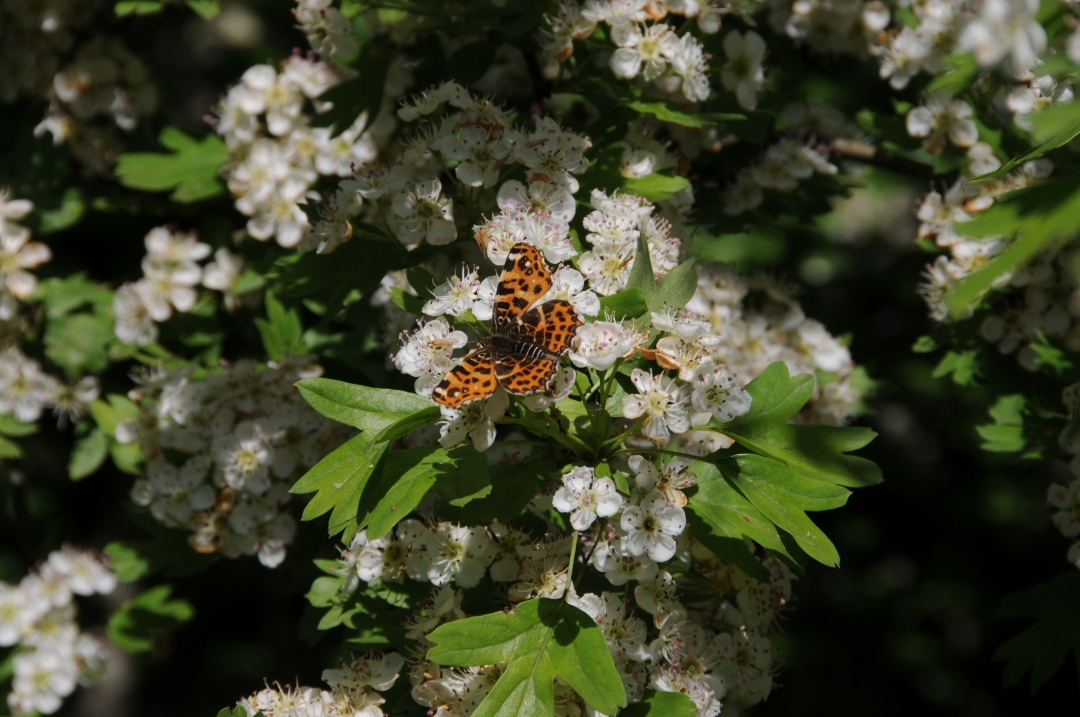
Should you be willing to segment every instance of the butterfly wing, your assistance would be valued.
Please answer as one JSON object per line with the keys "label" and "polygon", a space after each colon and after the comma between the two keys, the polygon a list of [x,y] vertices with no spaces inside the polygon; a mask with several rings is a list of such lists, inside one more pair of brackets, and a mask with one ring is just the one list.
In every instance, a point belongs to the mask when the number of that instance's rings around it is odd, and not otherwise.
{"label": "butterfly wing", "polygon": [[497,290],[493,316],[492,331],[496,334],[505,333],[510,325],[528,311],[529,307],[549,291],[552,285],[551,275],[547,268],[539,250],[530,244],[521,242],[511,248],[504,265]]}
{"label": "butterfly wing", "polygon": [[528,310],[516,321],[510,325],[508,333],[521,338],[555,356],[563,354],[568,348],[578,329],[583,323],[573,306],[568,301],[559,299],[545,302]]}
{"label": "butterfly wing", "polygon": [[497,387],[494,363],[490,349],[486,346],[481,346],[464,356],[433,390],[432,397],[435,402],[449,408],[458,408],[491,395]]}
{"label": "butterfly wing", "polygon": [[508,392],[519,395],[526,395],[547,392],[558,368],[557,361],[547,358],[536,358],[510,354],[496,354],[494,365],[496,375],[500,383]]}

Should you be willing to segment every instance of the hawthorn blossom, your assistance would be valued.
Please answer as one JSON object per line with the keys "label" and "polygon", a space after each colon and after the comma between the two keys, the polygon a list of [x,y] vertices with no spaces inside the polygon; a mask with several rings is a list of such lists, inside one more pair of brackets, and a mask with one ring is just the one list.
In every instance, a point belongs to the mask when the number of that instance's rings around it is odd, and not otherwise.
{"label": "hawthorn blossom", "polygon": [[646,372],[641,369],[634,369],[631,375],[631,380],[639,393],[626,396],[623,400],[623,413],[627,418],[636,419],[645,416],[642,431],[644,436],[658,445],[666,444],[672,433],[683,433],[691,427],[686,405],[688,392],[677,384],[675,380],[663,375],[653,376],[651,372]]}
{"label": "hawthorn blossom", "polygon": [[453,275],[445,282],[431,290],[433,297],[424,304],[422,310],[425,315],[432,316],[440,316],[446,314],[457,317],[463,316],[470,311],[478,300],[481,283],[478,277],[478,270],[474,269],[467,273],[463,269],[461,275]]}
{"label": "hawthorn blossom", "polygon": [[470,438],[475,449],[482,452],[491,447],[496,435],[494,421],[501,419],[509,406],[509,398],[507,393],[500,388],[488,398],[468,404],[457,409],[441,407],[443,420],[440,424],[440,443],[444,448],[448,448]]}
{"label": "hawthorn blossom", "polygon": [[628,355],[632,350],[634,343],[634,333],[619,323],[607,321],[597,321],[580,327],[571,343],[569,358],[574,365],[582,368],[589,367],[604,371],[611,367],[618,359]]}
{"label": "hawthorn blossom", "polygon": [[721,81],[725,88],[734,92],[741,107],[748,110],[756,109],[757,94],[764,85],[764,72],[762,64],[766,51],[766,45],[760,35],[750,30],[744,34],[732,29],[724,38],[723,46],[728,62],[721,68]]}
{"label": "hawthorn blossom", "polygon": [[456,238],[457,232],[453,219],[453,201],[441,195],[442,191],[442,184],[436,177],[411,184],[394,196],[391,206],[393,214],[399,220],[397,232],[398,237],[408,248],[414,248],[423,241],[436,245],[448,244]]}
{"label": "hawthorn blossom", "polygon": [[645,80],[653,80],[662,75],[667,68],[668,61],[675,53],[678,46],[679,38],[670,25],[660,23],[646,26],[635,23],[628,23],[613,29],[612,38],[619,47],[612,55],[609,62],[612,72],[621,79],[634,79],[640,72]]}
{"label": "hawthorn blossom", "polygon": [[636,556],[645,555],[657,562],[665,562],[673,557],[676,551],[675,538],[684,531],[686,523],[685,514],[679,506],[668,503],[666,496],[658,490],[652,490],[643,497],[640,504],[626,508],[623,512],[620,525],[627,534],[625,544],[629,553]]}
{"label": "hawthorn blossom", "polygon": [[691,401],[694,409],[703,414],[709,414],[718,421],[722,423],[744,414],[749,410],[753,398],[739,383],[734,373],[725,364],[715,364],[712,359],[706,359],[698,367],[694,377]]}
{"label": "hawthorn blossom", "polygon": [[957,147],[971,147],[978,139],[978,130],[973,120],[971,107],[965,101],[934,94],[927,97],[924,104],[914,108],[907,114],[906,121],[907,132],[913,137],[922,138],[924,147],[930,154],[937,154],[946,146],[946,139]]}
{"label": "hawthorn blossom", "polygon": [[592,467],[577,467],[563,476],[563,486],[555,493],[552,504],[555,509],[564,513],[570,513],[570,524],[575,530],[582,531],[587,530],[598,517],[609,517],[617,514],[624,503],[612,480],[606,477],[596,478]]}

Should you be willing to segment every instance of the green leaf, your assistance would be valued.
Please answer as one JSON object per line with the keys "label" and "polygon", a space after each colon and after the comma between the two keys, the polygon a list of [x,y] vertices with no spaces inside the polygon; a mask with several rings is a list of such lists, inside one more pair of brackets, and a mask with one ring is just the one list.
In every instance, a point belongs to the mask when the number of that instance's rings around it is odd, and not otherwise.
{"label": "green leaf", "polygon": [[491,491],[487,496],[476,499],[461,507],[456,507],[446,503],[439,506],[440,518],[464,524],[472,525],[495,522],[506,522],[520,515],[526,508],[531,499],[536,495],[537,484],[547,479],[550,466],[532,459],[507,465],[497,466],[487,469]]}
{"label": "green leaf", "polygon": [[405,291],[398,287],[391,287],[390,291],[392,300],[399,308],[408,313],[415,315],[422,315],[424,303],[421,299]]}
{"label": "green leaf", "polygon": [[70,187],[65,190],[58,207],[54,209],[37,209],[36,213],[38,218],[38,232],[45,234],[51,233],[65,229],[74,225],[81,219],[85,212],[86,207],[81,190],[76,187]]}
{"label": "green leaf", "polygon": [[1021,394],[999,396],[994,405],[990,408],[989,412],[995,424],[976,426],[976,430],[983,439],[982,449],[991,452],[1012,452],[1024,450],[1025,444],[1023,429],[1024,420],[1023,415],[1026,411],[1026,399]]}
{"label": "green leaf", "polygon": [[839,556],[834,545],[808,517],[805,511],[820,511],[834,509],[844,505],[850,492],[844,488],[827,482],[810,478],[776,460],[757,455],[742,454],[717,465],[726,477],[731,480],[756,508],[778,527],[789,533],[806,553],[825,565],[834,566],[839,565]]}
{"label": "green leaf", "polygon": [[162,525],[145,514],[133,514],[134,521],[153,535],[151,540],[128,542],[111,542],[103,550],[110,558],[110,566],[120,582],[133,582],[161,572],[169,579],[186,577],[201,572],[219,559],[217,555],[208,555],[195,552],[188,542],[186,533]]}
{"label": "green leaf", "polygon": [[932,336],[924,335],[918,338],[911,348],[914,353],[931,353],[939,348],[938,344]]}
{"label": "green leaf", "polygon": [[154,647],[154,634],[174,630],[194,617],[194,611],[190,603],[180,599],[170,600],[172,586],[162,585],[151,589],[124,603],[122,607],[111,615],[106,626],[106,634],[113,643],[130,653],[148,652]]}
{"label": "green leaf", "polygon": [[1080,230],[1080,171],[1036,186],[1020,189],[999,197],[992,206],[972,221],[957,225],[959,233],[975,236],[1010,236],[1019,232],[1019,237],[1001,253],[994,257],[981,269],[966,277],[945,298],[952,316],[964,316],[998,278],[1025,265],[1031,258],[1056,243],[1074,237]]}
{"label": "green leaf", "polygon": [[714,125],[721,121],[746,120],[746,116],[738,114],[712,113],[700,113],[688,114],[681,111],[670,103],[661,101],[648,102],[640,100],[635,100],[624,103],[626,106],[638,113],[651,115],[662,121],[689,127],[697,128]]}
{"label": "green leaf", "polygon": [[442,497],[453,505],[460,506],[491,491],[485,456],[468,444],[448,450],[435,446],[426,446],[390,452],[381,463],[379,472],[368,481],[359,505],[359,526],[367,525],[369,539],[376,539],[384,536],[413,510],[431,488],[436,487]]}
{"label": "green leaf", "polygon": [[0,414],[0,435],[15,437],[21,437],[34,434],[38,431],[38,425],[35,423],[23,423],[13,416],[8,414]]}
{"label": "green leaf", "polygon": [[749,412],[726,423],[709,422],[710,429],[721,431],[745,447],[761,455],[772,458],[813,479],[848,487],[860,487],[878,484],[883,480],[880,468],[870,460],[846,454],[865,446],[877,435],[873,430],[861,427],[837,427],[818,425],[792,425],[788,423],[806,403],[813,393],[814,377],[806,374],[791,377],[783,362],[774,362],[745,387],[753,399]]}
{"label": "green leaf", "polygon": [[640,702],[629,706],[619,713],[619,717],[695,717],[697,713],[696,705],[692,699],[686,695],[678,692],[649,691],[646,697]]}
{"label": "green leaf", "polygon": [[195,12],[206,21],[214,20],[220,12],[220,5],[219,0],[186,0],[186,4]]}
{"label": "green leaf", "polygon": [[174,190],[170,199],[183,203],[190,203],[218,195],[224,191],[224,185],[218,180],[217,176],[228,156],[228,148],[215,134],[209,134],[199,141],[173,127],[166,127],[159,136],[159,142],[174,153],[127,153],[120,155],[115,172],[121,184],[126,187],[147,191],[161,191]]}
{"label": "green leaf", "polygon": [[111,305],[113,293],[88,280],[83,272],[77,272],[62,278],[51,278],[41,281],[32,298],[44,302],[47,319],[60,318],[89,303],[95,306]]}
{"label": "green leaf", "polygon": [[607,715],[613,715],[626,703],[624,688],[600,630],[586,613],[562,601],[541,598],[520,603],[512,614],[502,612],[450,622],[439,627],[427,637],[434,644],[427,657],[438,664],[462,667],[505,663],[506,668],[491,691],[473,713],[473,717],[549,717],[554,714],[554,677],[562,679],[592,708]]}
{"label": "green leaf", "polygon": [[68,466],[69,477],[73,480],[80,480],[94,473],[104,461],[108,454],[108,437],[99,429],[95,429],[87,435],[77,440],[73,449]]}
{"label": "green leaf", "polygon": [[637,318],[649,311],[644,292],[638,288],[629,288],[608,296],[600,297],[601,312],[597,315],[599,319],[604,319],[610,310],[616,320],[627,318]]}
{"label": "green leaf", "polygon": [[953,382],[961,386],[968,386],[973,385],[980,372],[979,353],[975,350],[968,350],[959,352],[950,350],[941,360],[932,372],[932,378],[941,378],[951,374]]}
{"label": "green leaf", "polygon": [[947,70],[933,78],[927,87],[927,92],[939,92],[954,96],[959,94],[971,86],[979,73],[979,67],[974,57],[969,53],[959,53],[945,56],[942,61]]}
{"label": "green leaf", "polygon": [[1032,115],[1033,138],[1040,144],[1023,154],[1010,160],[996,170],[968,180],[972,184],[1003,176],[1015,170],[1024,163],[1038,158],[1053,150],[1060,148],[1080,134],[1080,108],[1071,103],[1067,103],[1049,107]]}
{"label": "green leaf", "polygon": [[18,459],[22,457],[22,449],[18,444],[5,438],[0,438],[0,460],[7,459]]}
{"label": "green leaf", "polygon": [[626,192],[638,195],[655,203],[664,201],[671,198],[671,196],[691,186],[689,180],[680,176],[668,176],[657,173],[644,177],[624,180],[621,185],[622,189]]}
{"label": "green leaf", "polygon": [[410,392],[373,388],[324,378],[306,378],[295,384],[305,399],[316,411],[329,418],[364,431],[375,432],[383,430],[415,417],[418,423],[409,430],[438,419],[441,414],[438,407],[429,400]]}
{"label": "green leaf", "polygon": [[54,318],[48,321],[44,337],[46,356],[72,376],[84,373],[101,373],[109,363],[106,347],[114,338],[112,322],[104,313],[98,314],[81,313]]}
{"label": "green leaf", "polygon": [[654,304],[662,309],[681,309],[688,303],[697,291],[698,275],[694,259],[690,257],[666,275],[658,284],[654,298]]}
{"label": "green leaf", "polygon": [[656,288],[652,266],[646,238],[641,234],[638,238],[634,261],[632,265],[625,290],[639,290],[644,297],[647,305],[651,310],[656,304]]}
{"label": "green leaf", "polygon": [[125,0],[114,4],[114,11],[117,16],[154,14],[163,10],[165,4],[165,0]]}
{"label": "green leaf", "polygon": [[288,356],[301,355],[307,351],[301,338],[303,331],[298,312],[294,309],[286,310],[284,306],[269,290],[265,298],[268,319],[256,319],[256,324],[260,332],[267,355],[273,360],[281,360]]}
{"label": "green leaf", "polygon": [[1035,623],[1001,646],[994,655],[995,661],[1005,661],[1004,680],[1006,686],[1016,685],[1027,672],[1031,672],[1030,685],[1033,692],[1056,673],[1070,653],[1074,653],[1077,672],[1080,673],[1080,620],[1076,620],[1076,607],[1080,602],[1080,572],[1071,571],[1027,591],[1009,596],[1003,600],[999,614],[1003,618],[1033,618]]}
{"label": "green leaf", "polygon": [[372,443],[365,433],[353,438],[324,458],[311,469],[292,487],[291,492],[298,494],[316,492],[315,497],[306,505],[301,519],[311,520],[331,510],[328,533],[332,536],[343,531],[348,531],[347,540],[358,530],[357,516],[360,499],[367,482],[379,463],[389,443],[385,441]]}
{"label": "green leaf", "polygon": [[378,115],[384,98],[384,87],[391,57],[391,53],[384,48],[374,45],[369,45],[362,50],[355,67],[359,74],[332,87],[319,96],[319,101],[332,103],[332,109],[315,116],[311,124],[318,127],[333,127],[335,136],[350,128],[361,114],[366,113],[368,125]]}

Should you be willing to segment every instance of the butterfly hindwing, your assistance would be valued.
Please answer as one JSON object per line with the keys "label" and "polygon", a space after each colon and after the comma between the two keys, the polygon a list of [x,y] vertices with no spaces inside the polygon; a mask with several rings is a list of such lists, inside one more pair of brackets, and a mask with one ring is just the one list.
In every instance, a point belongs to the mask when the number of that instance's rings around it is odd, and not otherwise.
{"label": "butterfly hindwing", "polygon": [[512,247],[505,262],[497,289],[493,317],[493,333],[497,334],[504,333],[510,324],[525,313],[534,303],[550,290],[552,283],[551,276],[538,249],[528,243],[520,242]]}
{"label": "butterfly hindwing", "polygon": [[578,329],[583,323],[574,308],[568,301],[559,299],[545,302],[528,310],[515,322],[509,326],[509,333],[525,338],[531,343],[541,347],[550,354],[557,356],[567,350]]}
{"label": "butterfly hindwing", "polygon": [[514,355],[508,355],[497,354],[494,362],[496,375],[500,383],[508,392],[519,395],[526,395],[547,392],[558,367],[557,361],[545,358],[533,358]]}
{"label": "butterfly hindwing", "polygon": [[449,408],[456,408],[490,396],[497,387],[494,362],[491,351],[486,345],[482,345],[465,356],[460,361],[443,379],[433,391],[432,398],[438,403]]}

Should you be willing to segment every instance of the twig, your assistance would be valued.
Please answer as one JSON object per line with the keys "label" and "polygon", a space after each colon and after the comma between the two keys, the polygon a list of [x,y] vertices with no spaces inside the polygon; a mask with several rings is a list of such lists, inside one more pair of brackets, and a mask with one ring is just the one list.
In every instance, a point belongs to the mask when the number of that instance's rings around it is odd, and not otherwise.
{"label": "twig", "polygon": [[829,148],[832,152],[845,158],[861,162],[899,174],[926,181],[931,181],[937,178],[931,165],[913,160],[891,151],[855,140],[844,138],[836,138],[829,143]]}

